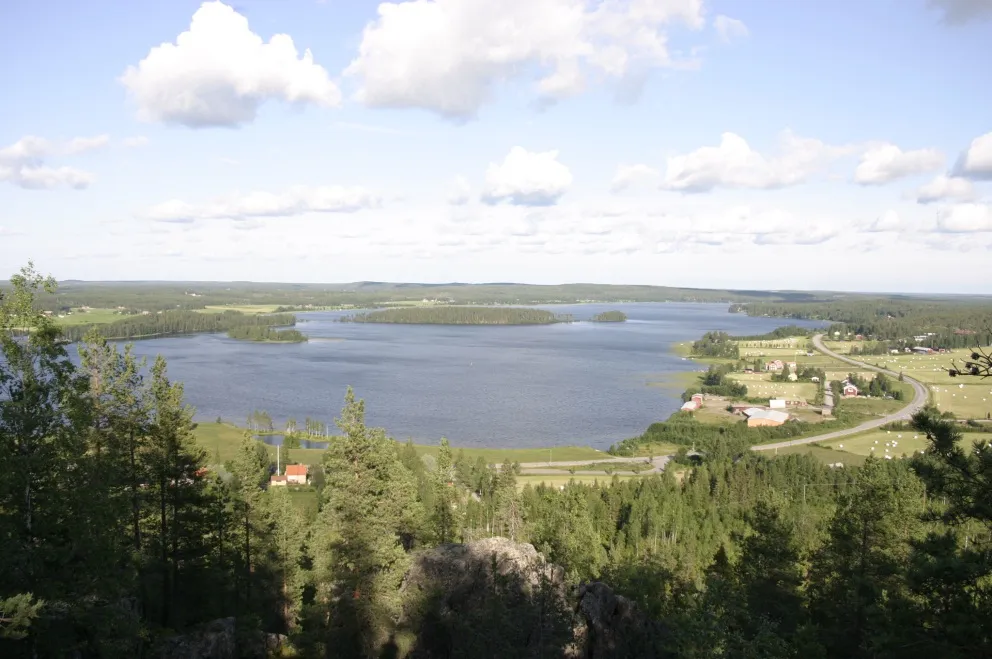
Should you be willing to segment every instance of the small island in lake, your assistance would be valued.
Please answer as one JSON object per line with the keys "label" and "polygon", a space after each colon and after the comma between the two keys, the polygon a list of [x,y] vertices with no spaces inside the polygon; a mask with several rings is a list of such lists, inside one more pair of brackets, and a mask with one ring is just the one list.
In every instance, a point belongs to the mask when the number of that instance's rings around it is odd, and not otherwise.
{"label": "small island in lake", "polygon": [[598,313],[590,319],[593,322],[625,322],[627,319],[627,315],[620,311],[615,310]]}
{"label": "small island in lake", "polygon": [[556,314],[545,310],[529,308],[506,307],[448,306],[440,307],[408,307],[384,309],[342,317],[341,322],[412,324],[475,325],[530,325],[572,322],[572,315]]}
{"label": "small island in lake", "polygon": [[243,326],[231,328],[227,333],[229,337],[233,339],[258,342],[285,343],[300,343],[308,340],[304,334],[295,329],[277,330],[263,326]]}

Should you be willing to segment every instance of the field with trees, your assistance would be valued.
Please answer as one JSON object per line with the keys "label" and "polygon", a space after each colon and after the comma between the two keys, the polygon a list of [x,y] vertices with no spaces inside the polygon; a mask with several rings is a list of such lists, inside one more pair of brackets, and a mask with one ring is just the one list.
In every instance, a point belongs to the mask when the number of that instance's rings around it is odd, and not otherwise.
{"label": "field with trees", "polygon": [[548,324],[563,322],[572,322],[572,317],[540,309],[509,307],[439,306],[441,307],[405,307],[384,309],[341,317],[340,322],[365,323],[420,324],[469,325],[525,325]]}

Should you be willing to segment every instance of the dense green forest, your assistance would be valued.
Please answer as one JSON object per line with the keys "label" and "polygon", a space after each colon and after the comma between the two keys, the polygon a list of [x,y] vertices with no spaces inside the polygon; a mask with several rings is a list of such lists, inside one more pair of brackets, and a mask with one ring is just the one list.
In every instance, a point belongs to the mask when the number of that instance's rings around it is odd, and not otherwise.
{"label": "dense green forest", "polygon": [[307,336],[297,330],[277,330],[267,326],[256,326],[239,326],[228,330],[228,336],[234,339],[263,342],[301,343],[307,341]]}
{"label": "dense green forest", "polygon": [[595,314],[590,320],[594,322],[624,322],[627,320],[627,316],[623,311],[606,311]]}
{"label": "dense green forest", "polygon": [[847,300],[827,302],[753,302],[730,305],[731,312],[743,312],[753,316],[772,316],[788,318],[829,321],[833,323],[826,331],[828,336],[838,331],[842,336],[859,334],[874,341],[868,351],[882,354],[891,349],[922,344],[929,347],[960,348],[989,344],[992,330],[992,301],[950,301],[914,300],[878,297],[874,299]]}
{"label": "dense green forest", "polygon": [[692,354],[698,356],[715,358],[738,359],[740,355],[736,338],[729,335],[728,333],[720,331],[711,331],[705,333],[702,338],[692,343]]}
{"label": "dense green forest", "polygon": [[[868,460],[862,468],[830,469],[804,454],[772,458],[750,451],[742,438],[713,436],[694,459],[678,458],[661,475],[592,485],[518,488],[514,467],[468,460],[444,441],[430,461],[365,424],[365,405],[349,391],[337,422],[339,432],[312,478],[319,506],[306,513],[285,488],[266,488],[271,467],[263,445],[246,436],[236,457],[224,465],[212,464],[193,438],[192,413],[161,357],[150,367],[95,334],[88,336],[75,366],[57,326],[34,306],[37,290],[53,285],[27,269],[0,300],[0,657],[156,657],[164,640],[208,622],[233,616],[237,629],[235,657],[264,656],[260,632],[283,634],[282,657],[574,657],[573,611],[541,582],[534,588],[515,587],[512,573],[501,572],[453,610],[431,577],[445,566],[423,572],[412,589],[406,579],[432,548],[498,535],[532,544],[557,565],[567,583],[600,581],[633,600],[653,622],[619,636],[610,657],[935,658],[992,656],[992,450],[960,441],[959,427],[928,407],[912,423],[931,440],[927,452],[910,460]],[[684,431],[648,430],[667,439],[695,431],[689,420],[675,419]]]}
{"label": "dense green forest", "polygon": [[558,314],[540,309],[509,307],[429,306],[431,307],[404,307],[379,310],[342,317],[340,322],[373,323],[418,324],[474,325],[523,325],[548,324],[572,321],[572,316],[565,314]]}
{"label": "dense green forest", "polygon": [[202,313],[193,311],[169,310],[145,315],[131,316],[111,323],[98,325],[77,325],[63,328],[62,336],[70,342],[79,341],[93,329],[98,329],[102,336],[109,339],[136,339],[207,332],[221,332],[244,328],[268,328],[295,325],[296,321],[294,314],[272,314],[268,315],[246,314],[234,311],[227,311],[220,313]]}
{"label": "dense green forest", "polygon": [[722,302],[800,300],[819,300],[821,296],[802,292],[773,292],[742,290],[716,290],[651,286],[583,284],[535,285],[510,283],[436,284],[365,282],[330,284],[255,283],[247,282],[101,282],[63,281],[54,293],[40,295],[38,302],[42,309],[54,311],[87,306],[95,308],[114,308],[121,306],[130,311],[155,311],[173,309],[198,309],[218,305],[282,305],[284,312],[329,307],[371,308],[396,302],[427,299],[452,304],[542,304],[596,302]]}

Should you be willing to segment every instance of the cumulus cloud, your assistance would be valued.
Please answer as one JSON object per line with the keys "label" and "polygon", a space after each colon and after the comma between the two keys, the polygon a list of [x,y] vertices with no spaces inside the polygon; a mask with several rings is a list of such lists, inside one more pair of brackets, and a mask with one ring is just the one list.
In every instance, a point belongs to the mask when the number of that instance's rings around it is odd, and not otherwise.
{"label": "cumulus cloud", "polygon": [[966,179],[958,177],[951,177],[942,174],[937,176],[931,181],[918,189],[915,196],[918,203],[925,204],[948,199],[955,199],[964,200],[972,198],[974,194],[972,183]]}
{"label": "cumulus cloud", "polygon": [[731,132],[723,133],[719,146],[705,146],[689,153],[668,158],[666,171],[662,188],[686,192],[705,192],[717,187],[765,189],[785,187],[802,183],[812,174],[833,160],[853,152],[853,147],[828,145],[816,139],[799,137],[787,131],[782,134],[779,154],[768,157],[751,149],[745,139]]}
{"label": "cumulus cloud", "polygon": [[881,185],[905,177],[928,172],[940,168],[944,160],[943,154],[934,149],[923,149],[904,151],[894,144],[883,143],[871,146],[862,156],[853,176],[856,182],[863,185]]}
{"label": "cumulus cloud", "polygon": [[957,204],[942,210],[937,219],[938,229],[945,232],[953,233],[992,232],[992,204],[984,203],[966,203],[964,204]]}
{"label": "cumulus cloud", "polygon": [[536,72],[535,94],[546,103],[581,93],[594,80],[608,78],[623,81],[634,71],[688,65],[671,56],[665,28],[676,21],[697,29],[703,26],[702,0],[640,0],[633,2],[588,3],[578,0],[414,0],[401,2],[379,4],[377,18],[365,27],[358,55],[344,72],[360,80],[359,100],[372,107],[420,107],[454,119],[469,119],[489,99],[496,84]]}
{"label": "cumulus cloud", "polygon": [[25,189],[51,189],[59,187],[86,188],[95,178],[93,174],[69,166],[50,167],[45,164],[46,160],[55,153],[79,153],[70,151],[70,144],[85,142],[94,138],[77,138],[59,147],[42,138],[31,136],[25,136],[13,144],[0,149],[0,181],[5,181]]}
{"label": "cumulus cloud", "polygon": [[610,188],[612,192],[619,192],[641,184],[654,184],[660,180],[661,174],[657,169],[644,164],[636,164],[632,165],[620,165],[611,183]]}
{"label": "cumulus cloud", "polygon": [[267,42],[251,31],[247,19],[222,2],[205,2],[194,14],[188,31],[181,33],[174,43],[164,43],[151,49],[147,56],[135,66],[129,66],[120,79],[138,106],[140,119],[190,127],[235,126],[253,121],[260,106],[266,101],[276,99],[291,103],[334,107],[340,104],[340,92],[325,69],[315,63],[309,49],[299,58],[292,38],[285,34],[276,34]]}
{"label": "cumulus cloud", "polygon": [[961,176],[973,179],[992,180],[992,131],[972,140],[968,148],[961,156],[956,168],[956,173]]}
{"label": "cumulus cloud", "polygon": [[863,229],[865,231],[871,233],[891,232],[903,230],[906,226],[896,211],[889,209]]}
{"label": "cumulus cloud", "polygon": [[565,193],[572,183],[572,176],[569,169],[557,160],[558,151],[530,152],[518,146],[514,146],[501,163],[491,163],[486,172],[482,201],[493,204],[507,199],[511,204],[533,206],[554,204]]}
{"label": "cumulus cloud", "polygon": [[75,155],[102,148],[108,144],[110,139],[108,135],[104,134],[91,137],[78,137],[70,140],[64,145],[63,152],[67,155]]}
{"label": "cumulus cloud", "polygon": [[176,223],[190,223],[200,220],[221,219],[242,220],[270,217],[286,217],[312,213],[346,213],[379,206],[379,199],[366,189],[359,187],[325,186],[317,187],[297,186],[281,193],[257,192],[237,194],[212,202],[201,204],[192,204],[179,200],[172,200],[156,205],[144,213],[144,217],[153,221]]}
{"label": "cumulus cloud", "polygon": [[950,25],[961,25],[972,21],[992,18],[992,2],[988,0],[928,0],[928,6],[941,12],[943,23]]}
{"label": "cumulus cloud", "polygon": [[730,43],[745,38],[749,36],[749,31],[746,25],[742,21],[720,14],[714,20],[714,26],[721,40],[725,43]]}
{"label": "cumulus cloud", "polygon": [[456,176],[453,182],[448,197],[448,203],[454,205],[464,205],[471,199],[471,187],[467,179],[462,176]]}

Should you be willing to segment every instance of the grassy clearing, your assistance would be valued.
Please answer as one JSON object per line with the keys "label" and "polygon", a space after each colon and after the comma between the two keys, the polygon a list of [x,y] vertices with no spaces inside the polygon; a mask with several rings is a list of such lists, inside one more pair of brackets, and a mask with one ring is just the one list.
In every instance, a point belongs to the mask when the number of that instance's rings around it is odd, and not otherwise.
{"label": "grassy clearing", "polygon": [[904,400],[899,400],[879,398],[844,398],[840,404],[848,411],[869,416],[882,416],[897,412],[905,407],[912,398],[911,394]]}
{"label": "grassy clearing", "polygon": [[[824,446],[832,447],[836,450],[864,456],[872,454],[883,456],[887,454],[897,457],[908,456],[927,447],[926,436],[913,430],[897,431],[876,430],[870,432],[823,443]],[[967,446],[976,441],[992,441],[992,433],[963,433],[962,443]]]}
{"label": "grassy clearing", "polygon": [[[198,423],[194,433],[197,441],[207,452],[207,462],[213,464],[224,463],[235,457],[244,436],[244,429],[225,423],[220,424],[212,423]],[[284,449],[281,452],[284,462],[288,452],[290,460],[309,465],[321,464],[324,451],[317,449]],[[272,461],[276,461],[276,447],[265,445]]]}
{"label": "grassy clearing", "polygon": [[73,309],[71,315],[60,318],[56,317],[55,319],[60,325],[67,326],[74,326],[90,324],[107,324],[127,317],[120,314],[114,309],[100,308],[92,308],[87,311],[77,309]]}
{"label": "grassy clearing", "polygon": [[969,384],[957,383],[953,385],[930,385],[931,396],[940,410],[953,412],[958,418],[967,419],[987,419],[992,413],[992,382],[987,381],[983,384]]}
{"label": "grassy clearing", "polygon": [[706,369],[700,369],[696,371],[685,371],[672,373],[656,374],[648,374],[647,386],[665,389],[674,389],[681,392],[693,385],[698,384],[699,377]]}
{"label": "grassy clearing", "polygon": [[[456,445],[452,447],[455,453],[462,449],[470,460],[476,460],[480,455],[489,463],[499,464],[508,459],[512,462],[548,462],[550,453],[552,461],[600,460],[611,457],[607,453],[588,447],[565,447],[515,449],[461,448]],[[235,457],[244,434],[244,429],[227,423],[219,424],[211,422],[198,424],[195,434],[198,441],[208,453],[208,462],[218,462],[222,463]],[[320,464],[324,449],[289,449],[290,459],[309,465]],[[437,445],[414,445],[420,455],[436,455],[438,449]],[[265,445],[274,462],[276,454],[276,447]],[[283,448],[282,455],[285,460],[287,449]]]}
{"label": "grassy clearing", "polygon": [[804,382],[771,382],[768,374],[756,374],[732,373],[729,377],[745,384],[748,388],[748,397],[754,397],[783,398],[791,400],[804,400],[809,402],[815,399],[818,389],[816,384]]}
{"label": "grassy clearing", "polygon": [[280,305],[270,304],[264,304],[252,305],[207,305],[205,308],[197,311],[208,313],[230,311],[235,311],[247,314],[273,314]]}
{"label": "grassy clearing", "polygon": [[846,467],[863,465],[865,460],[865,456],[851,453],[843,450],[833,450],[824,447],[811,444],[806,444],[778,449],[773,452],[765,450],[764,454],[770,457],[797,454],[808,454],[824,464],[830,464],[843,463]]}

